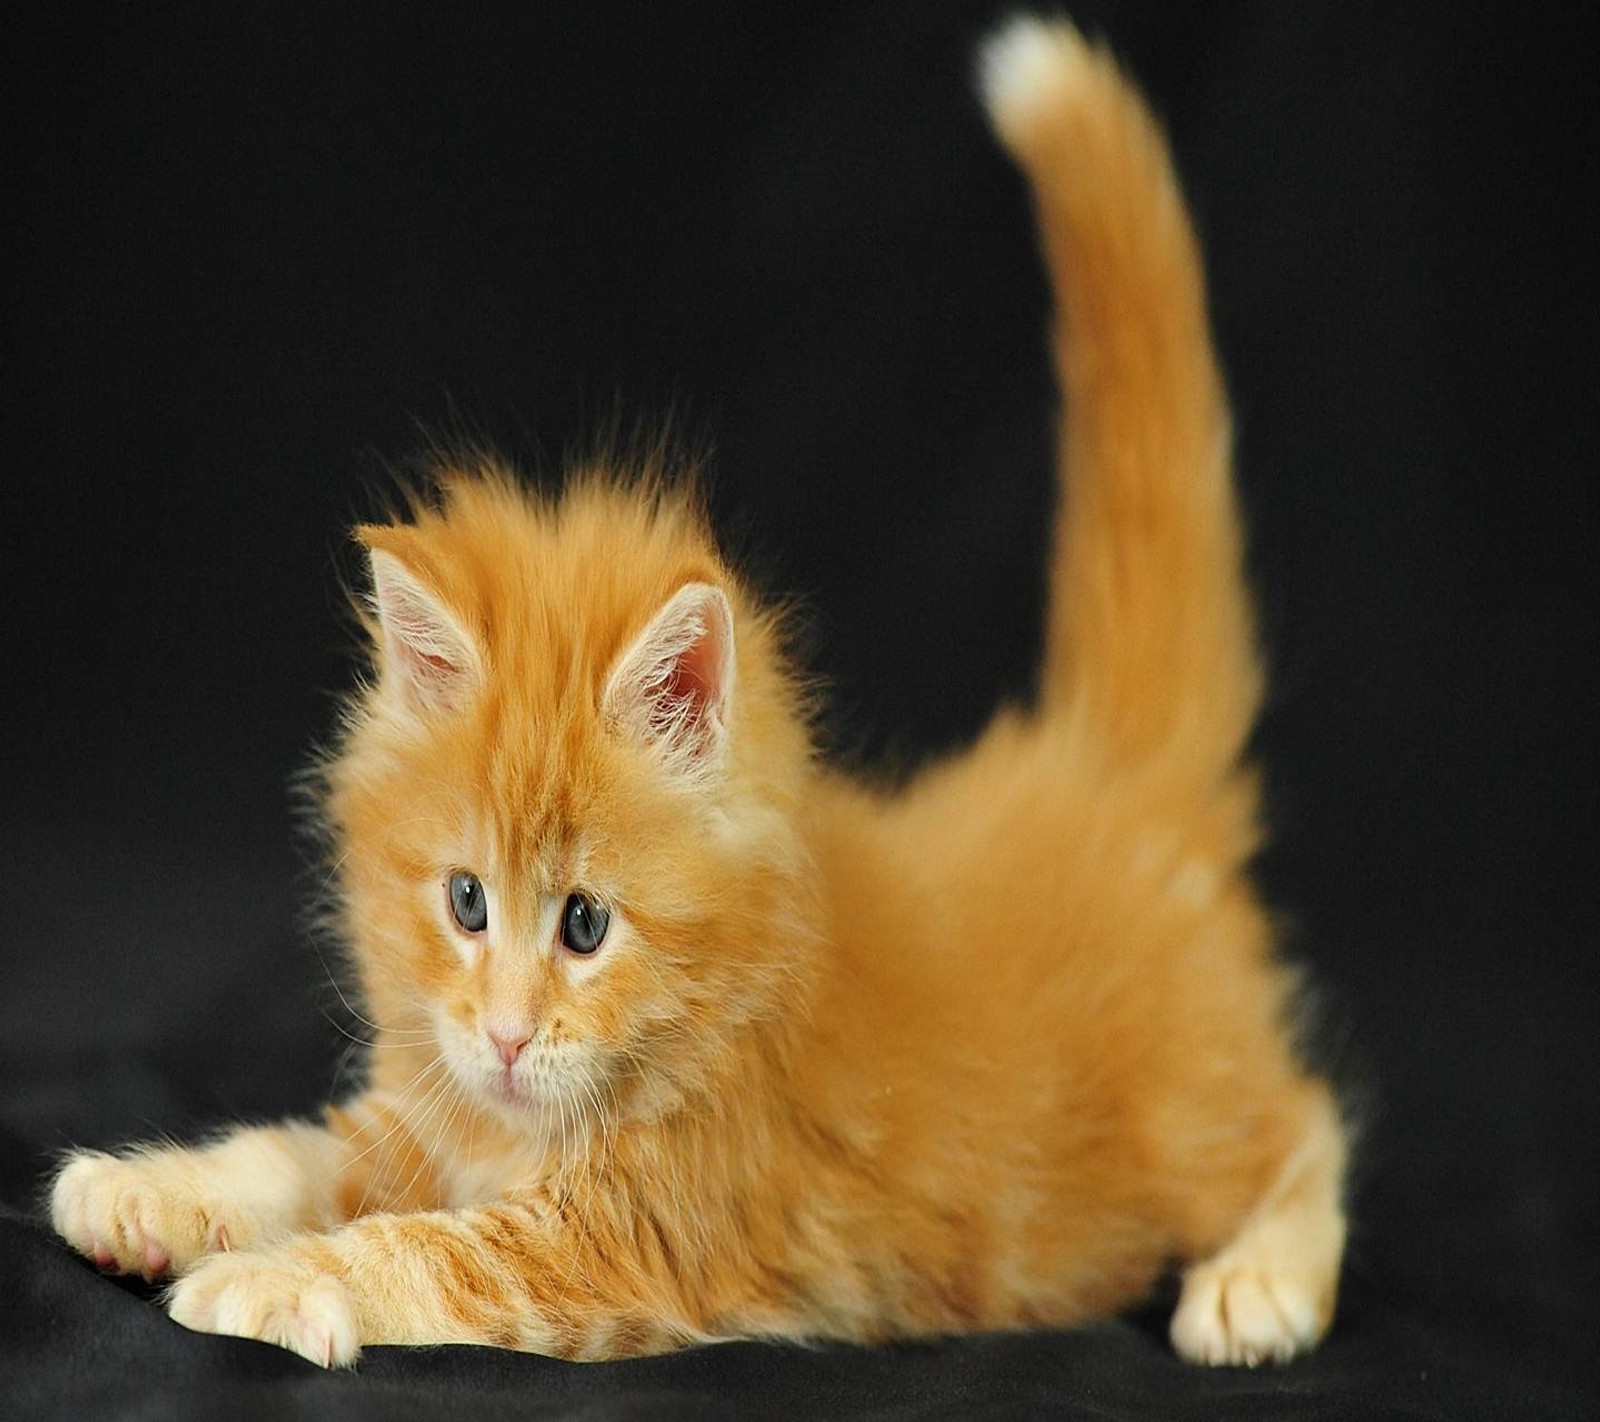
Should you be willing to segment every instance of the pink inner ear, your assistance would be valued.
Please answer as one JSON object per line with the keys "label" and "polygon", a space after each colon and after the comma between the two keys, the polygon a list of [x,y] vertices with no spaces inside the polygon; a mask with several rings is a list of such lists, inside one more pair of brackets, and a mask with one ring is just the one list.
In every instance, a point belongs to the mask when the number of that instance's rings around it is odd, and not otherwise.
{"label": "pink inner ear", "polygon": [[719,705],[721,693],[719,677],[721,656],[720,640],[712,628],[703,628],[698,637],[676,655],[647,694],[651,727],[659,734],[670,735],[687,733],[696,739],[706,733]]}
{"label": "pink inner ear", "polygon": [[452,676],[458,673],[459,668],[447,658],[440,654],[427,652],[413,647],[408,649],[413,658],[441,676]]}
{"label": "pink inner ear", "polygon": [[708,630],[676,657],[660,684],[658,695],[668,703],[686,707],[688,718],[697,723],[703,721],[717,696],[717,663],[719,651],[713,634]]}
{"label": "pink inner ear", "polygon": [[466,671],[461,658],[452,656],[437,646],[438,632],[416,619],[397,614],[393,623],[394,640],[393,649],[403,661],[414,685],[432,695],[447,697],[451,687],[458,684]]}
{"label": "pink inner ear", "polygon": [[708,585],[690,583],[673,596],[621,658],[610,679],[603,697],[606,714],[668,752],[681,769],[716,767],[722,760],[734,674],[732,613],[724,593]]}
{"label": "pink inner ear", "polygon": [[379,616],[391,668],[396,674],[402,691],[417,710],[432,711],[453,705],[474,685],[480,669],[467,636],[436,595],[393,555],[379,549],[371,553],[375,608]]}
{"label": "pink inner ear", "polygon": [[454,662],[442,654],[407,645],[402,653],[410,661],[413,684],[426,690],[427,694],[448,700],[450,688],[461,679],[462,669]]}

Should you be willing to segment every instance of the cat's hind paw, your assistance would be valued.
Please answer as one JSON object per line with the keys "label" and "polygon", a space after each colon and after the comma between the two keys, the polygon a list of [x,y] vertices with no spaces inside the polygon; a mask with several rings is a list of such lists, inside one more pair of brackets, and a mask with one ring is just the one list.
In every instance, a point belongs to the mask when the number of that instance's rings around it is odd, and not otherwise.
{"label": "cat's hind paw", "polygon": [[1221,1257],[1197,1266],[1188,1271],[1169,1332],[1176,1351],[1189,1361],[1212,1365],[1255,1365],[1284,1362],[1314,1346],[1326,1328],[1326,1310],[1302,1280]]}
{"label": "cat's hind paw", "polygon": [[206,1207],[182,1151],[144,1152],[125,1157],[85,1151],[72,1154],[58,1176],[52,1189],[51,1214],[53,1227],[69,1245],[105,1270],[140,1275],[149,1281],[184,1270],[203,1255],[230,1247],[229,1226],[220,1214]]}
{"label": "cat's hind paw", "polygon": [[219,1255],[208,1260],[170,1289],[168,1308],[173,1320],[192,1330],[256,1339],[283,1347],[323,1367],[349,1366],[357,1359],[359,1348],[355,1311],[350,1292],[343,1282],[284,1251]]}
{"label": "cat's hind paw", "polygon": [[1214,1365],[1284,1362],[1314,1347],[1327,1332],[1333,1317],[1347,1227],[1340,1195],[1347,1149],[1343,1127],[1331,1098],[1324,1093],[1317,1103],[1304,1142],[1290,1156],[1271,1190],[1226,1248],[1188,1268],[1169,1332],[1176,1351],[1190,1361]]}

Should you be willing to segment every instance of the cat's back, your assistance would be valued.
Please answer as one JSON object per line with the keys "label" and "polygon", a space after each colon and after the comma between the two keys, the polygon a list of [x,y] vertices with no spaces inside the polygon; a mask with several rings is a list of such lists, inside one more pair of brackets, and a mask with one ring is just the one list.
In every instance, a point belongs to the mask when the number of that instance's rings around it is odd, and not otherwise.
{"label": "cat's back", "polygon": [[1191,974],[1213,975],[1231,962],[1256,968],[1269,939],[1243,870],[1256,845],[1254,780],[1245,773],[1200,795],[1176,787],[1157,763],[1140,770],[1114,765],[1056,719],[1005,710],[974,747],[931,766],[896,793],[879,793],[836,778],[816,819],[817,852],[829,896],[836,948],[847,969],[881,980],[887,990],[950,1003],[968,1017],[992,1012],[1015,1027],[1031,1019],[1043,1025],[1090,1016],[1084,1005],[1114,995],[1138,995],[1144,1004],[1185,993]]}

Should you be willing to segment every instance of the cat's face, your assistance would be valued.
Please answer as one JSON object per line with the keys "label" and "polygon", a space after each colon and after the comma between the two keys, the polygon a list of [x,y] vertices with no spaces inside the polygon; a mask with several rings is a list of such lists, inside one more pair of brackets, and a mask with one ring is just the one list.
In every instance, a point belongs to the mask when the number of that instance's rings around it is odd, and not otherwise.
{"label": "cat's face", "polygon": [[[760,951],[776,920],[792,916],[793,849],[783,819],[739,765],[734,736],[762,737],[759,671],[745,715],[731,601],[719,584],[690,577],[706,556],[677,529],[629,528],[632,568],[584,569],[600,544],[617,542],[489,485],[504,506],[486,512],[457,492],[443,519],[363,533],[372,551],[380,674],[329,777],[355,945],[372,1002],[429,1034],[466,1098],[510,1122],[557,1134],[603,1118],[664,1110],[730,1055],[738,1024],[778,1006],[794,964]],[[771,750],[780,762],[794,733]]]}
{"label": "cat's face", "polygon": [[[444,877],[450,924],[470,964],[482,963],[481,979],[436,1008],[435,1028],[458,1079],[509,1108],[548,1112],[579,1092],[591,1097],[607,1091],[627,1042],[608,1040],[608,1022],[596,1017],[589,994],[574,991],[586,971],[593,972],[602,947],[607,965],[628,948],[629,926],[620,910],[608,907],[592,889],[525,894],[528,910],[520,918],[510,912],[511,893],[501,894],[472,872],[457,870]],[[570,1031],[566,1019],[581,1018]]]}
{"label": "cat's face", "polygon": [[[718,960],[730,955],[714,907],[733,887],[716,883],[715,825],[702,822],[693,804],[657,794],[629,773],[626,746],[541,744],[528,727],[502,726],[431,738],[400,777],[409,811],[385,833],[383,869],[391,902],[409,906],[395,973],[409,979],[446,1062],[470,1098],[506,1117],[559,1127],[602,1109],[647,1108],[669,1083],[672,1052],[685,1037],[707,1029],[717,1010]],[[600,739],[574,732],[571,742]]]}

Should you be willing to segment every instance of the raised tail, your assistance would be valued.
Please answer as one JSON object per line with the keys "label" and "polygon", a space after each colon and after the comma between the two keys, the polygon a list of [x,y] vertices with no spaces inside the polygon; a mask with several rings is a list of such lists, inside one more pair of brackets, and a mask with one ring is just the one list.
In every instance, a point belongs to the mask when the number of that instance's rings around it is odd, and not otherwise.
{"label": "raised tail", "polygon": [[1225,773],[1239,756],[1258,710],[1263,682],[1242,566],[1242,540],[1232,484],[1230,422],[1207,319],[1202,263],[1163,135],[1132,84],[1109,56],[1064,22],[1017,18],[997,33],[981,51],[981,82],[994,127],[1031,182],[1046,265],[1055,297],[1054,358],[1065,407],[1058,456],[1060,486],[1041,686],[1042,713],[1071,717],[1119,762],[1158,760],[1204,780]]}

